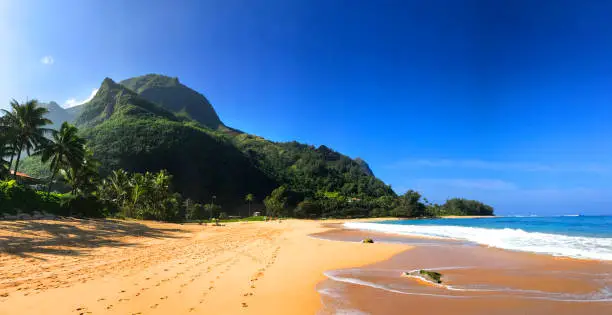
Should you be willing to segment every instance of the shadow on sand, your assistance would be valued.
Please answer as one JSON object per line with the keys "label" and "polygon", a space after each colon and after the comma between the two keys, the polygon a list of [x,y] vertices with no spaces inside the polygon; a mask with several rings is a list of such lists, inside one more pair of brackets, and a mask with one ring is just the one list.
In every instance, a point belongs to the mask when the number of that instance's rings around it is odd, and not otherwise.
{"label": "shadow on sand", "polygon": [[83,255],[90,249],[103,246],[120,247],[126,247],[135,245],[120,240],[121,237],[130,236],[150,238],[176,238],[183,230],[164,228],[153,228],[138,222],[98,219],[83,220],[79,219],[66,219],[55,221],[0,221],[0,254],[6,254],[41,259],[30,254],[44,254],[74,256]]}

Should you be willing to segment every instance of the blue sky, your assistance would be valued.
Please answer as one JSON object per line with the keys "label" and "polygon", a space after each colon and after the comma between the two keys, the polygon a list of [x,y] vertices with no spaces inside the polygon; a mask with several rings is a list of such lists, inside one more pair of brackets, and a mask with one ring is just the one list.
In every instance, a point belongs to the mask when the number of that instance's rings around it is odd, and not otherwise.
{"label": "blue sky", "polygon": [[612,3],[604,1],[433,1],[57,1],[0,1],[0,106],[5,107],[11,98],[53,100],[61,104],[75,104],[88,98],[106,76],[118,80],[151,72],[178,76],[182,82],[208,96],[225,124],[278,141],[296,140],[317,145],[324,144],[353,157],[364,157],[377,175],[400,193],[413,187],[434,201],[442,202],[448,197],[463,196],[491,203],[502,214],[612,213],[612,18]]}

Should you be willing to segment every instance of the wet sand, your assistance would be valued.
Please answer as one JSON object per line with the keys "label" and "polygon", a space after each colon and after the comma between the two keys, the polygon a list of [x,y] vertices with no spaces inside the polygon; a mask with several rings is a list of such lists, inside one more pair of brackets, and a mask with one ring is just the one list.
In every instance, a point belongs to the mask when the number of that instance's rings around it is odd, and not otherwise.
{"label": "wet sand", "polygon": [[388,259],[410,247],[397,244],[365,244],[324,240],[308,236],[329,230],[317,221],[300,221],[232,223],[219,227],[192,224],[186,225],[141,221],[99,220],[79,220],[45,221],[32,220],[28,221],[0,221],[0,314],[316,314],[321,307],[321,299],[315,288],[317,284],[326,279],[323,273],[327,270],[362,266]]}
{"label": "wet sand", "polygon": [[[373,264],[366,267],[331,271],[327,273],[331,279],[319,284],[318,289],[322,294],[325,307],[321,314],[334,314],[338,312],[362,312],[370,314],[565,314],[612,314],[612,264],[608,262],[568,259],[543,255],[494,249],[462,242],[408,237],[351,230],[336,229],[315,236],[322,238],[349,241],[357,241],[365,237],[372,237],[375,241],[411,244],[415,249],[401,253],[386,261]],[[443,286],[429,285],[417,279],[402,276],[403,272],[419,269],[436,270],[443,274]]]}

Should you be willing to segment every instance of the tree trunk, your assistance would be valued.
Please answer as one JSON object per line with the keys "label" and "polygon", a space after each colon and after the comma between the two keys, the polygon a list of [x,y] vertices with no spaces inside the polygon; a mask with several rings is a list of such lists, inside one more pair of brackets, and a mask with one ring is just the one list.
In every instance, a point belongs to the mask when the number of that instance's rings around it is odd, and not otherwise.
{"label": "tree trunk", "polygon": [[50,195],[51,186],[53,182],[55,176],[55,172],[53,172],[50,179],[47,190],[47,197],[51,196]]}
{"label": "tree trunk", "polygon": [[253,216],[252,215],[251,208],[251,201],[249,201],[249,217]]}
{"label": "tree trunk", "polygon": [[10,170],[12,166],[14,158],[14,154],[11,154],[9,164],[9,176],[10,174]]}
{"label": "tree trunk", "polygon": [[19,150],[17,156],[16,162],[14,170],[14,179],[17,180],[17,173],[19,165],[21,153],[22,152],[23,144],[19,147]]}

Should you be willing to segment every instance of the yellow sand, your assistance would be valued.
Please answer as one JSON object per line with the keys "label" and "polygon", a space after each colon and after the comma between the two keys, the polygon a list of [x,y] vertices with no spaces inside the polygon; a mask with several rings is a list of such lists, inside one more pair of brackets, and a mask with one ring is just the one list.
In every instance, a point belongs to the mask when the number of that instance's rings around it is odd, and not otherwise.
{"label": "yellow sand", "polygon": [[70,221],[0,221],[0,314],[270,314],[315,314],[321,306],[320,298],[315,289],[316,284],[325,279],[323,272],[332,269],[361,266],[383,260],[410,247],[397,244],[361,244],[314,239],[307,235],[327,230],[318,222],[293,220],[278,222],[231,223],[221,227],[171,224],[138,221],[74,220]]}

